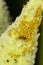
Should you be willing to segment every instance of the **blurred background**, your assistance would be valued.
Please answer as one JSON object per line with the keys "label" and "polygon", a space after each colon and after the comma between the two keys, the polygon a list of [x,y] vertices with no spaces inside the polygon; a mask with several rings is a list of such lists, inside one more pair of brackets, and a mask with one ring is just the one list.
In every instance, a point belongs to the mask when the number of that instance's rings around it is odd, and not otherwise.
{"label": "blurred background", "polygon": [[[5,0],[6,3],[10,12],[10,16],[11,16],[13,23],[14,21],[15,20],[18,15],[19,17],[20,12],[21,13],[23,6],[23,5],[27,3],[27,1],[30,1],[28,0]],[[40,37],[38,41],[39,41],[38,50],[36,55],[35,64],[36,65],[43,65],[43,19],[42,22],[39,28],[40,30],[39,29],[40,35]],[[11,23],[12,23],[12,22],[11,21]]]}

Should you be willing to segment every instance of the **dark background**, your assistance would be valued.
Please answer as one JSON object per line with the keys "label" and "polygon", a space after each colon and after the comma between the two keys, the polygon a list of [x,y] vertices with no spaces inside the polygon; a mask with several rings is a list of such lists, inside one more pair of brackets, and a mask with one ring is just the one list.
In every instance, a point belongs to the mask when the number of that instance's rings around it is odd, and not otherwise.
{"label": "dark background", "polygon": [[[6,3],[10,12],[10,16],[11,16],[13,22],[15,20],[18,15],[19,17],[19,13],[20,14],[24,4],[26,4],[28,0],[5,0]],[[40,28],[39,26],[40,30],[41,31],[39,31],[41,35],[40,36],[39,40],[38,51],[36,55],[35,65],[43,65],[43,23],[42,21]]]}
{"label": "dark background", "polygon": [[20,14],[23,7],[23,5],[27,3],[27,1],[30,1],[28,0],[5,0],[7,5],[10,12],[10,14],[12,18],[13,22],[14,21],[16,17]]}

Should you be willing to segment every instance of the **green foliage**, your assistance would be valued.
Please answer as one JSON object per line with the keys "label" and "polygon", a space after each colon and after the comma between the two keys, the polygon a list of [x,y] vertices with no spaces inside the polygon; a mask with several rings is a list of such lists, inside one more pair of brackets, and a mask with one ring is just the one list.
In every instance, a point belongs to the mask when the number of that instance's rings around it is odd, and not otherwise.
{"label": "green foliage", "polygon": [[10,23],[10,21],[9,12],[7,10],[6,3],[2,0],[0,0],[0,36],[2,33],[2,31],[3,33]]}

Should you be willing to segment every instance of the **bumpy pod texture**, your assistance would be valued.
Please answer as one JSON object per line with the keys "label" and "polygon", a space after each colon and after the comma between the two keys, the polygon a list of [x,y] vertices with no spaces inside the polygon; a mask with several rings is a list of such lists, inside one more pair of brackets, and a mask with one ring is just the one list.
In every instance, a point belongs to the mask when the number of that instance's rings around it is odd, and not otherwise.
{"label": "bumpy pod texture", "polygon": [[0,0],[0,34],[1,36],[2,32],[4,32],[6,28],[7,28],[10,23],[9,11],[8,13],[7,8],[5,1],[4,3],[4,0]]}
{"label": "bumpy pod texture", "polygon": [[26,6],[25,4],[23,8],[20,16],[16,18],[15,22],[11,25],[9,26],[7,30],[3,33],[0,39],[0,65],[34,65],[35,61],[36,52],[37,52],[38,38],[40,34],[38,32],[38,28],[41,22],[42,18],[43,4],[43,0],[29,0],[31,1],[27,2]]}

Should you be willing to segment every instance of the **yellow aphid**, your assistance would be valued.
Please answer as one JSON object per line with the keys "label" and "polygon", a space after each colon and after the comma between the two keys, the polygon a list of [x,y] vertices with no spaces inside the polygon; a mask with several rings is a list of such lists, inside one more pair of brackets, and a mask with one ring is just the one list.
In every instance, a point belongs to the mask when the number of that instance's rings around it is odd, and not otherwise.
{"label": "yellow aphid", "polygon": [[33,50],[31,46],[29,49],[30,54],[31,53],[32,53]]}
{"label": "yellow aphid", "polygon": [[33,38],[32,42],[32,46],[36,45],[35,44],[35,40]]}
{"label": "yellow aphid", "polygon": [[27,48],[24,48],[22,52],[22,56],[25,56],[27,51]]}
{"label": "yellow aphid", "polygon": [[7,33],[10,37],[11,35],[11,30],[7,31]]}
{"label": "yellow aphid", "polygon": [[41,6],[37,9],[36,16],[39,16],[43,13],[42,12]]}

